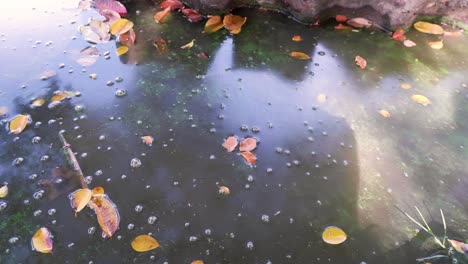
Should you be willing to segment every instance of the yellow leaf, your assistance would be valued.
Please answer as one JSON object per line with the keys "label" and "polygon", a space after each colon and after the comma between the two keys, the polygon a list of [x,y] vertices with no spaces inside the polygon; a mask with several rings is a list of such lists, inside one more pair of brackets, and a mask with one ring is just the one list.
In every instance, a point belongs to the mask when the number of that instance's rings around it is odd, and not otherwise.
{"label": "yellow leaf", "polygon": [[53,243],[51,237],[50,231],[46,228],[42,226],[35,234],[32,239],[31,243],[33,247],[33,249],[39,252],[44,253],[51,253],[53,248]]}
{"label": "yellow leaf", "polygon": [[139,235],[141,236],[137,236],[131,243],[131,246],[135,251],[140,252],[144,252],[152,250],[157,248],[160,246],[158,242],[152,237],[147,235]]}
{"label": "yellow leaf", "polygon": [[407,83],[401,83],[400,88],[405,89],[410,89],[411,87],[411,85]]}
{"label": "yellow leaf", "polygon": [[171,9],[172,8],[168,7],[162,11],[157,12],[154,16],[154,20],[158,23],[165,23],[168,18],[169,18]]}
{"label": "yellow leaf", "polygon": [[103,195],[104,193],[104,188],[100,186],[93,188],[92,191],[92,195],[95,196]]}
{"label": "yellow leaf", "polygon": [[426,106],[432,103],[431,102],[427,97],[426,97],[422,95],[416,94],[414,95],[412,95],[411,99],[416,102],[424,106]]}
{"label": "yellow leaf", "polygon": [[291,52],[289,55],[292,57],[299,59],[306,60],[310,59],[310,56],[304,53],[300,52]]}
{"label": "yellow leaf", "polygon": [[379,110],[379,114],[386,118],[389,118],[391,116],[390,112],[389,112],[386,110]]}
{"label": "yellow leaf", "polygon": [[317,96],[317,100],[319,103],[323,103],[326,102],[327,98],[328,97],[324,94],[320,94]]}
{"label": "yellow leaf", "polygon": [[97,216],[98,222],[103,232],[102,236],[105,238],[107,237],[110,238],[115,232],[118,229],[120,221],[120,216],[116,207],[114,203],[105,195],[103,196],[94,198],[89,202],[89,206],[94,210]]}
{"label": "yellow leaf", "polygon": [[3,198],[7,196],[8,194],[8,184],[3,185],[5,186],[0,187],[0,198]]}
{"label": "yellow leaf", "polygon": [[413,25],[415,29],[423,33],[441,35],[439,34],[444,34],[444,30],[441,26],[427,22],[420,21],[418,22],[417,22]]}
{"label": "yellow leaf", "polygon": [[192,262],[190,263],[192,264],[203,264],[205,263],[201,260],[196,260]]}
{"label": "yellow leaf", "polygon": [[34,108],[40,107],[41,106],[45,103],[45,99],[43,98],[37,98],[39,99],[35,99],[31,104],[31,107]]}
{"label": "yellow leaf", "polygon": [[50,102],[59,102],[69,97],[70,96],[69,93],[63,91],[59,91],[55,93],[50,100],[52,101]]}
{"label": "yellow leaf", "polygon": [[29,115],[18,115],[11,119],[9,125],[9,130],[11,134],[20,134],[26,127],[32,121]]}
{"label": "yellow leaf", "polygon": [[218,193],[224,195],[229,195],[230,193],[230,189],[228,187],[224,186],[219,186],[218,189]]}
{"label": "yellow leaf", "polygon": [[133,22],[126,19],[122,19],[122,18],[114,21],[110,26],[110,30],[111,34],[115,35],[119,35],[125,33],[131,29],[132,29],[134,25]]}
{"label": "yellow leaf", "polygon": [[74,209],[76,213],[81,211],[90,201],[92,197],[93,193],[90,189],[80,189],[70,194],[71,200],[71,205],[73,209]]}
{"label": "yellow leaf", "polygon": [[443,48],[444,44],[443,46],[443,42],[441,39],[440,41],[428,42],[428,45],[433,49],[439,50]]}
{"label": "yellow leaf", "polygon": [[325,242],[329,244],[336,245],[343,243],[347,238],[347,236],[345,232],[341,229],[337,227],[333,226],[329,226],[331,227],[327,227],[322,234],[322,238],[324,241]]}
{"label": "yellow leaf", "polygon": [[243,17],[235,15],[229,14],[225,16],[224,15],[223,23],[224,27],[228,30],[229,30],[231,34],[236,34],[240,33],[242,27],[245,23],[247,19],[247,17]]}
{"label": "yellow leaf", "polygon": [[464,252],[462,248],[463,245],[467,245],[464,243],[459,241],[448,239],[448,240],[454,249],[459,252],[464,254]]}
{"label": "yellow leaf", "polygon": [[194,45],[194,43],[195,39],[192,40],[192,41],[182,46],[181,45],[181,49],[189,49],[193,47]]}
{"label": "yellow leaf", "polygon": [[222,18],[220,17],[222,16],[209,16],[209,18],[204,27],[204,31],[207,33],[212,33],[217,31],[224,27]]}
{"label": "yellow leaf", "polygon": [[120,56],[128,52],[129,48],[126,46],[121,46],[116,49],[116,53],[119,57]]}

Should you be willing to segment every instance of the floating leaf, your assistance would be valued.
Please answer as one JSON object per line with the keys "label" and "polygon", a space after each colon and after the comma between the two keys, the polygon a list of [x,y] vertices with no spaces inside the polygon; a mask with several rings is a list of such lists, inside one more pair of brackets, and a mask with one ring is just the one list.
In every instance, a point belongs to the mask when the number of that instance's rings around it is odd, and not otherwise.
{"label": "floating leaf", "polygon": [[222,145],[228,152],[232,152],[236,147],[238,145],[238,141],[236,137],[232,136],[231,136],[227,138]]}
{"label": "floating leaf", "polygon": [[400,41],[404,41],[406,40],[406,36],[404,35],[405,33],[403,29],[397,29],[397,30],[393,32],[392,37],[395,40]]}
{"label": "floating leaf", "polygon": [[158,23],[165,23],[169,17],[170,15],[171,8],[169,7],[167,7],[167,8],[163,10],[156,13],[153,18]]}
{"label": "floating leaf", "polygon": [[388,110],[379,110],[379,114],[386,118],[392,117],[391,116],[390,112],[386,111]]}
{"label": "floating leaf", "polygon": [[333,28],[336,30],[343,30],[352,29],[352,28],[341,23],[340,23]]}
{"label": "floating leaf", "polygon": [[31,243],[33,250],[35,250],[42,253],[51,253],[53,249],[53,242],[51,238],[51,234],[49,230],[47,228],[43,227],[36,232],[32,238]]}
{"label": "floating leaf", "polygon": [[92,196],[102,196],[105,192],[104,193],[104,188],[100,186],[98,186],[92,189]]}
{"label": "floating leaf", "polygon": [[56,75],[56,72],[53,70],[47,70],[43,72],[42,72],[40,76],[41,79],[44,80],[45,80]]}
{"label": "floating leaf", "polygon": [[465,248],[468,244],[458,241],[449,239],[446,241],[449,241],[452,247],[457,251],[464,254],[467,253],[465,249],[464,251],[464,246]]}
{"label": "floating leaf", "polygon": [[0,116],[2,116],[8,113],[8,108],[4,106],[0,106]]}
{"label": "floating leaf", "polygon": [[113,35],[119,35],[127,32],[131,29],[133,28],[134,24],[132,21],[126,19],[122,19],[122,18],[114,21],[110,26],[110,33]]}
{"label": "floating leaf", "polygon": [[354,18],[346,21],[348,25],[349,25],[356,28],[366,28],[371,26],[372,24],[368,19],[362,18]]}
{"label": "floating leaf", "polygon": [[94,192],[89,189],[80,189],[70,194],[71,203],[71,207],[75,210],[75,214],[81,211],[90,201]]}
{"label": "floating leaf", "polygon": [[168,52],[168,47],[166,41],[164,39],[160,38],[153,41],[153,46],[155,46],[160,53],[160,54],[164,54]]}
{"label": "floating leaf", "polygon": [[358,65],[361,69],[365,69],[367,65],[367,61],[362,57],[358,55],[355,57],[355,61],[356,65]]}
{"label": "floating leaf", "polygon": [[96,62],[99,57],[99,51],[96,47],[92,47],[90,46],[80,51],[80,55],[76,62],[82,66],[88,66],[92,65]]}
{"label": "floating leaf", "polygon": [[70,97],[70,94],[68,92],[62,91],[57,91],[57,93],[56,91],[52,97],[51,97],[50,101],[53,102],[59,102],[65,99]]}
{"label": "floating leaf", "polygon": [[172,11],[177,9],[181,9],[185,7],[183,5],[180,1],[174,0],[163,0],[159,5],[161,9],[171,8],[169,9]]}
{"label": "floating leaf", "polygon": [[401,83],[400,85],[400,89],[401,88],[406,90],[411,88],[411,84],[407,83]]}
{"label": "floating leaf", "polygon": [[135,41],[136,37],[135,31],[132,29],[129,30],[129,31],[120,35],[119,36],[119,42],[123,45],[128,47],[132,47]]}
{"label": "floating leaf", "polygon": [[255,164],[257,160],[256,156],[252,153],[248,151],[244,152],[241,152],[240,154],[245,160],[248,164],[253,165]]}
{"label": "floating leaf", "polygon": [[152,146],[152,144],[154,140],[155,139],[151,136],[145,136],[141,137],[141,138],[145,144],[149,145],[147,146]]}
{"label": "floating leaf", "polygon": [[113,10],[107,9],[105,9],[100,11],[100,14],[105,17],[105,22],[109,23],[110,24],[119,19],[121,19],[121,18],[120,14]]}
{"label": "floating leaf", "polygon": [[463,32],[459,30],[452,32],[444,31],[444,36],[453,37],[458,37],[463,35]]}
{"label": "floating leaf", "polygon": [[152,237],[147,235],[139,235],[131,242],[131,246],[135,251],[140,252],[146,252],[157,248],[160,246],[158,242]]}
{"label": "floating leaf", "polygon": [[412,47],[416,46],[416,43],[414,41],[407,39],[403,41],[404,46],[408,47]]}
{"label": "floating leaf", "polygon": [[189,49],[193,47],[194,45],[195,39],[192,39],[192,41],[182,46],[181,45],[181,49]]}
{"label": "floating leaf", "polygon": [[198,22],[203,18],[201,14],[195,10],[194,9],[190,9],[187,8],[183,9],[182,8],[182,13],[187,17],[190,22],[194,23]]}
{"label": "floating leaf", "polygon": [[230,193],[230,189],[228,187],[224,186],[219,186],[218,189],[218,193],[224,195],[229,195]]}
{"label": "floating leaf", "polygon": [[345,22],[347,21],[347,17],[344,15],[336,15],[335,18],[336,21],[339,22]]}
{"label": "floating leaf", "polygon": [[319,94],[317,97],[317,101],[320,103],[325,103],[327,99],[327,96],[324,94]]}
{"label": "floating leaf", "polygon": [[121,46],[116,49],[116,53],[119,57],[120,56],[128,52],[129,48],[126,46]]}
{"label": "floating leaf", "polygon": [[289,55],[294,58],[300,59],[302,60],[306,60],[310,59],[310,56],[302,52],[291,52]]}
{"label": "floating leaf", "polygon": [[301,36],[300,35],[296,35],[292,37],[292,41],[299,42],[303,40]]}
{"label": "floating leaf", "polygon": [[222,18],[220,17],[222,16],[208,16],[209,19],[207,21],[204,27],[204,31],[207,33],[212,33],[217,31],[223,28],[224,27]]}
{"label": "floating leaf", "polygon": [[423,33],[440,35],[443,34],[444,34],[444,30],[441,26],[427,22],[420,21],[418,22],[417,22],[413,25],[415,29]]}
{"label": "floating leaf", "polygon": [[202,53],[197,54],[197,56],[202,58],[209,59],[209,57],[206,53],[202,52]]}
{"label": "floating leaf", "polygon": [[328,227],[327,227],[322,234],[322,239],[328,244],[337,245],[342,243],[347,239],[347,235],[346,234],[343,230],[338,227],[332,226]]}
{"label": "floating leaf", "polygon": [[21,115],[21,114],[12,118],[9,122],[9,133],[14,134],[19,134],[25,129],[28,124],[32,122],[31,117],[28,115]]}
{"label": "floating leaf", "polygon": [[118,15],[124,16],[128,14],[127,10],[123,4],[118,1],[112,0],[94,0],[93,3],[95,8],[101,11],[106,9],[115,11],[116,12],[120,14]]}
{"label": "floating leaf", "polygon": [[251,151],[255,149],[257,145],[257,140],[253,138],[244,138],[240,143],[239,151]]}
{"label": "floating leaf", "polygon": [[426,97],[422,95],[416,94],[414,95],[413,96],[412,94],[411,99],[414,101],[424,106],[426,106],[432,103],[431,102],[431,101]]}
{"label": "floating leaf", "polygon": [[102,236],[105,238],[107,237],[110,238],[115,232],[118,229],[120,221],[120,216],[118,212],[117,208],[113,202],[105,195],[103,196],[94,198],[89,202],[89,206],[94,210],[97,216],[98,222],[103,232]]}
{"label": "floating leaf", "polygon": [[9,189],[8,188],[8,184],[4,183],[6,184],[1,187],[0,188],[0,198],[3,198],[7,196],[8,194]]}
{"label": "floating leaf", "polygon": [[247,17],[243,17],[235,15],[229,14],[225,16],[224,15],[223,23],[225,28],[230,31],[231,34],[236,34],[240,33],[242,27],[245,23],[247,19]]}
{"label": "floating leaf", "polygon": [[81,34],[82,34],[86,41],[93,43],[100,43],[105,42],[109,40],[111,36],[108,32],[109,31],[108,26],[107,24],[102,21],[95,19],[91,19],[90,23],[89,24],[85,26],[81,26],[79,30]]}
{"label": "floating leaf", "polygon": [[439,40],[441,41],[428,42],[428,45],[433,49],[439,50],[443,48],[444,44],[443,46],[443,40]]}
{"label": "floating leaf", "polygon": [[41,106],[44,105],[45,101],[45,99],[41,97],[41,98],[36,99],[32,101],[31,106],[32,108],[36,108]]}
{"label": "floating leaf", "polygon": [[192,264],[203,264],[205,263],[201,260],[196,260],[192,262],[190,263]]}
{"label": "floating leaf", "polygon": [[94,80],[98,79],[97,78],[97,74],[93,73],[94,74],[90,74],[89,77]]}

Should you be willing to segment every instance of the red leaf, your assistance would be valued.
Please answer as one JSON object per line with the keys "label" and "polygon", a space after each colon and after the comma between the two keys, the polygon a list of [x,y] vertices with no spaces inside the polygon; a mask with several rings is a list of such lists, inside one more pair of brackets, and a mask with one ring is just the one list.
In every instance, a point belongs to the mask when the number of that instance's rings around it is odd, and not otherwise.
{"label": "red leaf", "polygon": [[209,59],[209,57],[206,53],[202,52],[202,53],[197,54],[197,56],[202,58]]}
{"label": "red leaf", "polygon": [[337,30],[344,30],[351,29],[351,27],[344,25],[341,23],[338,24],[338,25],[334,27],[336,31]]}
{"label": "red leaf", "polygon": [[136,37],[135,33],[133,29],[130,29],[130,30],[123,34],[119,35],[119,40],[121,44],[128,47],[132,47],[135,41]]}
{"label": "red leaf", "polygon": [[248,151],[244,152],[241,152],[240,154],[245,160],[248,164],[253,165],[255,164],[257,160],[256,156],[252,153]]}
{"label": "red leaf", "polygon": [[347,21],[347,17],[343,15],[336,15],[335,18],[336,21],[339,22],[345,22]]}
{"label": "red leaf", "polygon": [[187,17],[190,22],[194,23],[198,22],[203,18],[202,15],[195,10],[193,9],[182,9],[182,13]]}
{"label": "red leaf", "polygon": [[311,27],[316,27],[320,26],[320,20],[318,17],[315,21],[315,23],[314,21],[311,25]]}
{"label": "red leaf", "polygon": [[184,7],[182,3],[180,1],[174,0],[164,0],[166,1],[162,1],[159,6],[160,6],[161,9],[165,9],[169,7],[171,11],[178,9],[182,9]]}
{"label": "red leaf", "polygon": [[364,58],[358,55],[355,57],[355,61],[356,65],[357,65],[362,69],[366,68],[367,62]]}
{"label": "red leaf", "polygon": [[155,46],[160,53],[163,54],[167,52],[168,50],[167,42],[164,39],[160,38],[153,41],[153,46]]}
{"label": "red leaf", "polygon": [[403,29],[397,29],[394,33],[393,31],[392,37],[393,39],[398,41],[402,41],[406,40],[406,36],[404,35],[405,33]]}
{"label": "red leaf", "polygon": [[170,7],[167,7],[167,8],[163,10],[156,13],[153,18],[158,23],[165,23],[165,22],[168,18],[170,15]]}
{"label": "red leaf", "polygon": [[239,150],[242,151],[251,151],[255,149],[257,145],[257,140],[253,138],[246,138],[240,142],[240,145]]}
{"label": "red leaf", "polygon": [[231,136],[227,138],[222,145],[228,152],[232,152],[236,147],[238,145],[238,141],[235,136]]}
{"label": "red leaf", "polygon": [[122,16],[124,16],[128,14],[127,10],[123,4],[118,1],[112,0],[94,0],[93,2],[93,6],[100,11],[107,9],[112,10],[118,13]]}

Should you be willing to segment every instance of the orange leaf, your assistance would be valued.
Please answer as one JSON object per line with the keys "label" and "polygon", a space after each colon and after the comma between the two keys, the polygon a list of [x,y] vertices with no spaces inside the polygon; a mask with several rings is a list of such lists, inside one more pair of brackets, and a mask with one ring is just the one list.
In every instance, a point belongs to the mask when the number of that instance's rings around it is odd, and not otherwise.
{"label": "orange leaf", "polygon": [[238,141],[236,137],[232,136],[231,136],[227,138],[222,145],[228,152],[232,152],[236,147],[238,145]]}
{"label": "orange leaf", "polygon": [[196,260],[192,262],[190,263],[192,264],[203,264],[205,263],[201,260]]}
{"label": "orange leaf", "polygon": [[203,18],[201,14],[195,10],[193,9],[182,9],[182,13],[187,17],[190,22],[194,23],[198,22]]}
{"label": "orange leaf", "polygon": [[119,40],[121,44],[128,47],[132,47],[134,43],[136,38],[135,31],[132,29],[130,29],[130,30],[123,34],[119,35]]}
{"label": "orange leaf", "polygon": [[296,35],[292,37],[292,41],[298,42],[303,40],[301,36],[300,35]]}
{"label": "orange leaf", "polygon": [[248,164],[253,165],[255,164],[257,160],[256,156],[252,153],[248,151],[244,152],[241,152],[240,154],[245,160]]}
{"label": "orange leaf", "polygon": [[141,138],[145,144],[149,145],[147,146],[152,146],[152,144],[154,140],[154,138],[150,136],[145,136],[141,137]]}
{"label": "orange leaf", "polygon": [[386,110],[379,110],[379,114],[386,118],[389,118],[391,116],[390,112],[389,112]]}
{"label": "orange leaf", "polygon": [[219,186],[218,189],[218,193],[224,195],[229,195],[230,193],[230,189],[228,187],[224,186]]}
{"label": "orange leaf", "polygon": [[224,27],[222,18],[220,17],[222,16],[209,16],[209,18],[206,23],[204,27],[204,31],[207,33],[212,33],[217,31]]}
{"label": "orange leaf", "polygon": [[242,151],[251,151],[255,149],[257,145],[257,140],[253,138],[246,138],[240,142],[240,145],[239,150]]}
{"label": "orange leaf", "polygon": [[416,94],[414,95],[412,95],[411,99],[416,102],[424,106],[426,106],[432,103],[431,102],[427,97],[426,97],[422,95]]}
{"label": "orange leaf", "polygon": [[182,3],[180,1],[174,0],[163,0],[159,5],[161,9],[162,9],[170,8],[171,12],[173,10],[179,9],[182,9],[184,7]]}
{"label": "orange leaf", "polygon": [[105,195],[105,196],[93,198],[89,203],[90,207],[94,210],[97,216],[98,222],[103,232],[102,236],[104,238],[108,237],[109,239],[115,232],[118,229],[120,221],[120,216],[116,207],[114,203]]}
{"label": "orange leaf", "polygon": [[289,55],[292,57],[303,60],[306,60],[310,59],[310,56],[304,53],[300,52],[291,52]]}
{"label": "orange leaf", "polygon": [[242,27],[245,23],[247,19],[247,17],[243,17],[235,15],[229,14],[224,17],[223,22],[225,28],[230,31],[231,34],[236,34],[240,33]]}
{"label": "orange leaf", "polygon": [[407,83],[401,83],[400,85],[400,89],[401,88],[406,90],[411,88],[411,84]]}
{"label": "orange leaf", "polygon": [[162,11],[157,12],[154,16],[154,20],[158,23],[165,23],[168,18],[169,18],[171,9],[172,8],[168,7]]}
{"label": "orange leaf", "polygon": [[405,33],[403,29],[397,29],[394,33],[393,31],[392,37],[393,39],[398,41],[402,41],[406,40],[406,36],[404,35]]}
{"label": "orange leaf", "polygon": [[337,245],[342,243],[347,239],[347,235],[346,234],[343,230],[339,228],[334,226],[330,226],[325,229],[322,234],[322,239],[328,244]]}
{"label": "orange leaf", "polygon": [[103,195],[104,193],[104,188],[100,186],[93,188],[92,191],[92,195],[95,196]]}
{"label": "orange leaf", "polygon": [[42,253],[51,253],[53,249],[53,242],[51,238],[51,234],[49,230],[47,228],[43,227],[42,226],[35,234],[32,238],[31,244],[32,244],[34,250],[35,250]]}
{"label": "orange leaf", "polygon": [[355,62],[357,66],[358,65],[361,69],[365,69],[367,64],[367,61],[363,58],[361,56],[357,55],[355,58]]}
{"label": "orange leaf", "polygon": [[350,29],[352,28],[341,23],[338,24],[338,25],[333,28],[336,30],[345,30]]}
{"label": "orange leaf", "polygon": [[335,18],[336,21],[339,22],[345,22],[347,21],[347,17],[343,15],[336,15]]}
{"label": "orange leaf", "polygon": [[140,252],[146,252],[157,248],[160,246],[158,242],[152,237],[147,235],[141,235],[137,237],[131,242],[131,246],[135,251]]}
{"label": "orange leaf", "polygon": [[89,202],[91,200],[93,193],[94,192],[89,189],[80,189],[70,194],[71,200],[71,205],[73,209],[74,209],[76,213],[80,212]]}

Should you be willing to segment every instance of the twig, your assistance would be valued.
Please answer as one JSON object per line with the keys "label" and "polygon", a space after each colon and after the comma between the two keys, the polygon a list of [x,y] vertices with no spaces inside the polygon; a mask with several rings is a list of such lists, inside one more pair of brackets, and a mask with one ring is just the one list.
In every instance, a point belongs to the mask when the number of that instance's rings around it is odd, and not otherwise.
{"label": "twig", "polygon": [[60,131],[59,133],[59,137],[63,145],[63,149],[66,151],[73,166],[73,168],[78,175],[80,180],[81,186],[83,189],[87,189],[88,187],[87,183],[85,181],[83,173],[76,158],[76,157],[73,152],[69,143],[68,143],[63,135],[63,131]]}

